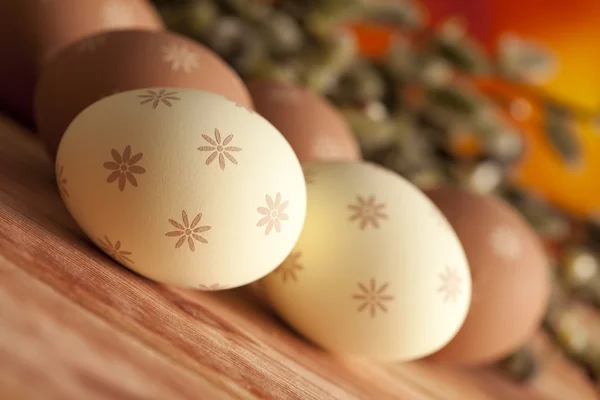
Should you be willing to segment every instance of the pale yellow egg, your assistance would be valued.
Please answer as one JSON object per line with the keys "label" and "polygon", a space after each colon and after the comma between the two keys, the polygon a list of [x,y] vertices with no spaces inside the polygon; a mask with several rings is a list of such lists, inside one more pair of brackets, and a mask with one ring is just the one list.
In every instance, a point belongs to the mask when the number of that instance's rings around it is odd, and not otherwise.
{"label": "pale yellow egg", "polygon": [[369,163],[357,162],[322,162],[304,165],[307,184],[307,217],[301,236],[291,254],[280,267],[260,282],[267,297],[279,314],[301,333],[324,348],[335,353],[366,356],[383,360],[410,360],[426,356],[441,348],[453,338],[465,320],[471,297],[471,279],[466,257],[458,238],[445,218],[431,201],[413,185],[395,173]]}
{"label": "pale yellow egg", "polygon": [[202,91],[178,88],[146,88],[113,95],[94,103],[77,116],[67,130],[59,146],[56,169],[59,188],[70,213],[90,239],[121,264],[153,280],[178,286],[214,290],[239,286],[255,281],[272,271],[286,258],[300,235],[306,213],[306,188],[302,169],[290,145],[272,125],[256,113],[222,96]]}

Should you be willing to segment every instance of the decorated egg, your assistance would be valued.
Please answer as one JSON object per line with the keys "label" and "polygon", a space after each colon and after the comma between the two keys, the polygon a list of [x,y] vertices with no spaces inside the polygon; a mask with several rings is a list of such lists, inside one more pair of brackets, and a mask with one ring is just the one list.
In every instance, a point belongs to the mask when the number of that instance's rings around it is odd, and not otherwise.
{"label": "decorated egg", "polygon": [[283,83],[267,81],[259,81],[248,84],[256,110],[279,130],[291,144],[301,162],[320,160],[357,160],[361,158],[359,145],[346,121],[326,99],[301,87]]}
{"label": "decorated egg", "polygon": [[18,1],[0,1],[0,50],[4,56],[0,68],[0,107],[23,118],[32,118],[32,100],[34,88],[38,73],[57,52],[75,42],[89,35],[101,32],[128,29],[161,30],[165,28],[156,10],[148,0],[18,0]]}
{"label": "decorated egg", "polygon": [[[208,290],[231,288],[255,281],[273,270],[287,257],[301,233],[306,211],[306,188],[302,168],[291,147],[273,126],[253,111],[223,96],[197,90],[167,87],[159,87],[128,91],[102,99],[81,112],[68,128],[59,147],[56,164],[57,180],[62,197],[71,215],[90,239],[118,262],[148,278],[171,285]],[[169,93],[168,99],[160,93]]]}
{"label": "decorated egg", "polygon": [[261,281],[261,287],[276,311],[300,333],[329,351],[340,354],[366,356],[377,359],[402,361],[419,358],[437,351],[452,339],[463,323],[470,303],[471,287],[469,268],[460,242],[445,218],[430,200],[410,182],[390,171],[369,163],[330,161],[304,164],[307,187],[307,215],[302,233],[292,252],[276,270]]}
{"label": "decorated egg", "polygon": [[240,77],[223,61],[209,49],[194,41],[174,33],[136,30],[109,32],[89,37],[62,51],[46,68],[37,87],[35,102],[36,120],[39,132],[46,145],[51,156],[55,155],[60,139],[69,124],[79,112],[99,99],[119,92],[141,88],[150,88],[138,98],[155,109],[160,104],[169,108],[176,101],[174,93],[161,89],[152,89],[152,87],[165,86],[198,89],[223,95],[246,107],[252,107],[250,96]]}
{"label": "decorated egg", "polygon": [[444,214],[461,240],[469,262],[473,283],[472,303],[466,321],[456,337],[440,351],[430,358],[434,360],[464,364],[482,364],[495,361],[509,354],[530,339],[540,326],[549,297],[550,281],[546,259],[539,239],[525,221],[508,205],[496,197],[472,193],[466,190],[450,188],[440,188],[426,192]]}

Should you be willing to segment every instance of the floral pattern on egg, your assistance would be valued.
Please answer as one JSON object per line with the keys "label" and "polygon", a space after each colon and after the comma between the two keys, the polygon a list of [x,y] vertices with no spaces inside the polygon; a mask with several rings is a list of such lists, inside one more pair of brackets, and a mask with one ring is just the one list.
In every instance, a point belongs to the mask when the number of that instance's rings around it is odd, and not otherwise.
{"label": "floral pattern on egg", "polygon": [[383,212],[386,205],[382,203],[377,203],[375,196],[369,196],[368,198],[358,195],[356,198],[357,203],[346,206],[355,213],[347,219],[351,222],[358,221],[358,223],[360,230],[364,230],[369,227],[369,225],[376,229],[380,227],[380,221],[388,219],[388,215]]}
{"label": "floral pattern on egg", "polygon": [[175,249],[179,248],[187,241],[188,246],[190,251],[194,252],[196,250],[195,241],[208,245],[208,241],[200,234],[208,231],[213,228],[210,226],[198,226],[202,218],[202,214],[199,212],[190,224],[188,216],[184,209],[182,212],[182,221],[181,223],[172,219],[168,220],[171,225],[178,229],[166,233],[165,235],[169,237],[179,237],[179,239],[175,245]]}
{"label": "floral pattern on egg", "polygon": [[100,47],[106,45],[107,41],[107,35],[94,35],[80,42],[77,46],[77,52],[81,54],[88,54],[93,53]]}
{"label": "floral pattern on egg", "polygon": [[431,358],[435,360],[466,365],[484,364],[506,356],[527,342],[542,321],[550,290],[550,284],[548,264],[543,245],[527,221],[501,197],[496,195],[476,193],[462,188],[447,186],[424,191],[429,198],[444,215],[452,230],[460,241],[469,264],[469,271],[455,270],[457,263],[446,262],[445,270],[440,270],[440,288],[445,300],[455,308],[471,291],[471,302],[466,320],[456,335]]}
{"label": "floral pattern on egg", "polygon": [[114,147],[111,151],[111,153],[113,160],[105,162],[103,165],[108,170],[113,171],[108,176],[106,180],[108,184],[118,181],[118,187],[120,191],[124,191],[127,182],[134,187],[138,187],[138,182],[135,175],[146,173],[146,169],[136,164],[143,158],[143,153],[137,153],[132,156],[132,150],[130,145],[127,145],[121,155]]}
{"label": "floral pattern on egg", "polygon": [[[48,62],[39,78],[35,100],[36,122],[40,136],[47,146],[51,157],[55,156],[62,137],[68,126],[80,112],[97,101],[111,95],[116,88],[129,93],[134,102],[151,110],[170,109],[181,103],[183,88],[194,88],[228,97],[227,108],[233,113],[249,116],[249,111],[234,109],[236,102],[252,109],[252,101],[240,77],[209,48],[184,36],[171,32],[133,29],[103,31],[86,37],[66,47]],[[131,8],[145,7],[145,0],[121,0],[120,3],[132,3]],[[145,19],[149,16],[141,10],[138,17]],[[56,107],[56,98],[61,98],[61,107]],[[216,119],[212,125],[218,125],[222,120]],[[211,134],[214,127],[204,132]],[[95,0],[94,3],[104,3],[100,0]]]}
{"label": "floral pattern on egg", "polygon": [[440,280],[441,284],[438,289],[438,292],[442,293],[444,303],[449,301],[454,302],[462,293],[462,278],[458,274],[458,269],[446,266],[445,271],[439,275]]}
{"label": "floral pattern on egg", "polygon": [[239,147],[235,146],[228,146],[234,140],[234,135],[230,133],[222,142],[219,129],[214,129],[214,139],[207,135],[203,134],[202,137],[210,146],[201,146],[197,148],[198,151],[205,152],[211,152],[204,164],[209,165],[218,158],[219,167],[222,171],[225,170],[226,164],[226,159],[236,166],[238,163],[237,159],[230,153],[235,152],[239,152],[243,150]]}
{"label": "floral pattern on egg", "polygon": [[388,313],[388,309],[386,303],[394,300],[394,296],[387,293],[390,284],[387,281],[380,285],[376,284],[376,280],[372,277],[368,284],[360,282],[358,284],[359,292],[352,295],[352,299],[361,302],[356,311],[360,313],[367,310],[371,318],[375,318],[378,312]]}
{"label": "floral pattern on egg", "polygon": [[199,68],[199,55],[193,51],[189,50],[189,48],[183,45],[178,45],[174,43],[170,43],[162,48],[163,57],[162,61],[170,65],[172,71],[175,72],[181,71],[184,73],[189,74],[193,71]]}
{"label": "floral pattern on egg", "polygon": [[521,257],[523,252],[521,244],[517,235],[509,228],[505,226],[498,226],[490,233],[490,246],[497,256],[508,261],[516,261]]}
{"label": "floral pattern on egg", "polygon": [[130,257],[132,254],[132,252],[122,249],[121,242],[117,240],[113,245],[112,241],[105,235],[102,239],[98,238],[97,240],[100,248],[107,254],[119,263],[124,264],[129,263],[133,264],[134,262]]}
{"label": "floral pattern on egg", "polygon": [[256,226],[261,227],[266,225],[265,230],[265,236],[268,236],[274,228],[277,233],[281,233],[281,222],[289,219],[288,214],[284,213],[290,202],[288,201],[281,202],[282,198],[280,193],[278,191],[274,200],[268,193],[265,197],[267,207],[262,206],[257,208],[258,213],[264,216],[258,222]]}
{"label": "floral pattern on egg", "polygon": [[298,275],[304,268],[300,262],[302,256],[302,252],[296,251],[291,253],[282,264],[277,268],[276,273],[280,275],[283,283],[290,281],[298,282]]}
{"label": "floral pattern on egg", "polygon": [[334,353],[363,356],[384,361],[406,361],[422,358],[436,351],[452,338],[465,320],[470,305],[471,285],[468,263],[459,240],[453,232],[439,227],[436,210],[422,192],[404,178],[388,170],[360,161],[312,161],[303,168],[314,170],[319,182],[307,188],[307,213],[302,233],[291,254],[303,253],[296,261],[303,268],[297,271],[297,281],[282,276],[293,265],[291,257],[275,272],[263,279],[261,286],[273,307],[285,321],[311,341]]}
{"label": "floral pattern on egg", "polygon": [[161,89],[160,91],[152,90],[146,90],[144,94],[137,96],[142,99],[143,99],[140,103],[140,105],[144,105],[150,103],[153,109],[155,109],[162,104],[168,107],[172,107],[174,101],[180,101],[181,99],[175,96],[179,92],[171,91],[169,92],[165,89]]}
{"label": "floral pattern on egg", "polygon": [[[162,283],[208,291],[232,288],[247,284],[275,270],[289,254],[300,232],[305,210],[305,186],[300,164],[289,145],[276,129],[257,114],[249,113],[231,101],[209,92],[169,87],[131,90],[102,99],[78,116],[65,134],[56,170],[57,182],[68,178],[69,200],[64,196],[69,212],[96,244],[116,260],[139,274]],[[285,278],[289,283],[298,280],[300,270],[293,266],[293,273]],[[243,163],[242,154],[253,158],[253,163]],[[200,111],[189,114],[189,105]],[[264,154],[265,145],[274,150]],[[67,165],[78,165],[75,170],[68,169]]]}

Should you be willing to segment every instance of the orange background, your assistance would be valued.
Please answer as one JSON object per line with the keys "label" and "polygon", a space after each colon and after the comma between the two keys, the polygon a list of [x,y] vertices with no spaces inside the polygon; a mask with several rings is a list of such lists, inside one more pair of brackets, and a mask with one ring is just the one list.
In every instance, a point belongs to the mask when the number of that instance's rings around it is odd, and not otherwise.
{"label": "orange background", "polygon": [[482,42],[487,49],[491,51],[495,48],[497,39],[504,32],[514,33],[526,39],[532,39],[552,50],[558,58],[559,64],[558,74],[550,81],[542,86],[551,96],[559,98],[575,106],[584,108],[591,111],[600,111],[600,55],[597,48],[600,43],[600,1],[595,0],[427,0],[419,0],[426,6],[430,21],[435,23],[449,15],[462,15],[468,22],[471,33]]}
{"label": "orange background", "polygon": [[[568,166],[557,154],[545,138],[540,101],[528,88],[496,81],[481,82],[480,88],[493,94],[501,93],[510,99],[523,99],[529,103],[532,109],[531,115],[523,120],[512,120],[525,133],[526,151],[513,170],[513,179],[516,184],[525,186],[571,212],[581,215],[594,215],[600,212],[600,138],[600,132],[591,119],[594,112],[600,110],[600,0],[476,0],[421,0],[430,21],[435,24],[447,16],[460,15],[467,21],[470,31],[490,53],[495,50],[497,39],[502,33],[509,32],[537,42],[551,50],[559,62],[559,70],[553,79],[539,87],[535,91],[569,104],[581,115],[577,122],[577,140],[583,149],[582,162]],[[378,57],[387,49],[393,32],[386,28],[375,26],[363,25],[352,27],[358,35],[362,54]],[[505,115],[511,116],[508,107]]]}

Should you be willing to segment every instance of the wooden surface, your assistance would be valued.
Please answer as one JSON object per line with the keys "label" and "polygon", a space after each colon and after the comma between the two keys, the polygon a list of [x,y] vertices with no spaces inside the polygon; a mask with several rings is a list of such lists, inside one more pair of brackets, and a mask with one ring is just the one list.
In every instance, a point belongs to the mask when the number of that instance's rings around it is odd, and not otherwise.
{"label": "wooden surface", "polygon": [[365,360],[335,358],[310,345],[292,333],[246,288],[217,293],[202,293],[165,287],[146,280],[117,265],[97,250],[80,232],[62,204],[55,188],[52,168],[35,136],[0,118],[0,399],[196,399],[326,399],[485,400],[506,399],[591,400],[599,397],[582,373],[563,358],[541,333],[534,341],[535,350],[545,361],[538,376],[529,384],[521,386],[510,383],[492,369],[464,370],[433,365],[423,362],[383,365]]}

